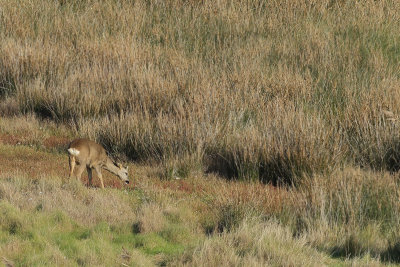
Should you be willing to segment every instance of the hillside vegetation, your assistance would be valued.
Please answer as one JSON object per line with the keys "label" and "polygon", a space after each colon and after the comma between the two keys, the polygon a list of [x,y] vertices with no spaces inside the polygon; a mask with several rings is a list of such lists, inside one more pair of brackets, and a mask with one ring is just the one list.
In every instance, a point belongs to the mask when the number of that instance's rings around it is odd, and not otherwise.
{"label": "hillside vegetation", "polygon": [[0,33],[0,94],[8,99],[3,112],[35,112],[38,116],[68,123],[76,129],[77,135],[88,135],[133,160],[156,161],[166,164],[166,173],[186,174],[194,170],[212,171],[230,177],[290,182],[299,174],[321,172],[349,163],[359,166],[380,169],[398,169],[399,128],[382,120],[381,109],[386,108],[396,113],[400,113],[399,69],[400,51],[399,44],[400,5],[396,1],[209,1],[20,1],[1,0]]}
{"label": "hillside vegetation", "polygon": [[[399,207],[398,198],[399,186],[395,184],[391,176],[383,173],[377,174],[349,168],[328,177],[314,177],[300,189],[290,190],[268,186],[258,183],[232,182],[210,175],[203,177],[191,177],[184,180],[160,180],[151,166],[135,165],[131,174],[134,186],[121,188],[122,182],[115,184],[115,177],[105,176],[106,189],[88,188],[80,181],[66,179],[68,161],[66,156],[25,145],[9,145],[2,143],[0,149],[0,262],[8,266],[345,266],[378,266],[397,263],[399,259],[398,212]],[[99,181],[95,178],[95,183],[99,188]],[[19,167],[13,167],[15,161]]]}
{"label": "hillside vegetation", "polygon": [[[400,128],[397,119],[400,113],[400,1],[331,1],[290,0],[284,1],[246,0],[233,1],[159,0],[57,0],[0,0],[0,152],[4,159],[0,191],[0,222],[0,255],[15,261],[13,242],[26,243],[34,251],[56,251],[73,262],[54,259],[20,261],[20,265],[46,263],[94,265],[111,263],[105,260],[116,256],[122,247],[140,254],[145,263],[180,265],[295,265],[294,258],[305,259],[302,265],[357,264],[398,262],[400,258],[399,211]],[[63,183],[64,174],[53,170],[59,166],[66,170],[65,143],[77,136],[89,137],[103,144],[109,152],[138,166],[148,166],[137,178],[140,185],[125,192],[117,182],[108,183],[110,195],[69,182]],[[17,192],[36,190],[32,179],[50,186],[50,203],[61,194],[71,200],[77,190],[98,199],[127,197],[127,221],[117,222],[101,217],[89,222],[80,220],[62,207],[60,211],[21,205],[4,188],[16,188]],[[148,183],[162,184],[168,187],[185,180],[209,188],[207,197],[190,200],[187,207],[175,206],[178,213],[188,210],[194,215],[188,219],[165,211],[170,194],[163,190],[143,202],[136,202],[137,194],[153,192]],[[167,222],[160,228],[138,229],[134,227],[147,202],[155,201],[155,209]],[[77,251],[63,251],[57,237],[65,232],[83,242],[88,256],[81,261]],[[167,251],[136,250],[142,233],[147,233],[168,247]],[[170,226],[189,231],[188,240],[161,232]],[[37,241],[36,237],[49,227],[53,229],[45,239]],[[106,227],[116,228],[123,241],[114,243],[114,233]],[[214,256],[221,254],[232,255],[233,263]],[[111,253],[99,259],[89,258],[104,251]],[[18,150],[31,149],[33,159]],[[385,111],[394,112],[391,121],[384,117]],[[63,217],[46,223],[44,218]],[[52,169],[43,163],[53,159]],[[181,196],[173,201],[185,202],[187,198]],[[207,215],[199,216],[197,208]],[[35,166],[24,162],[37,161]],[[110,247],[95,247],[101,243]]]}

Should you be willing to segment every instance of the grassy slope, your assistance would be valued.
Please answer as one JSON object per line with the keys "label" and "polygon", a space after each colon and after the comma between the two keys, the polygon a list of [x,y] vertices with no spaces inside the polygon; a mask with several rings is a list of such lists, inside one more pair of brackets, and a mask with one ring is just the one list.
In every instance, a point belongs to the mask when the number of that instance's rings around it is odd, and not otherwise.
{"label": "grassy slope", "polygon": [[[140,180],[136,190],[107,188],[103,191],[93,188],[89,189],[75,181],[62,185],[60,177],[44,175],[40,180],[32,180],[22,172],[18,174],[2,174],[0,178],[0,229],[1,254],[4,259],[14,262],[16,266],[59,265],[70,266],[79,265],[116,266],[122,263],[131,266],[148,266],[165,263],[205,266],[227,266],[247,264],[310,265],[339,264],[340,261],[330,259],[327,254],[320,252],[309,246],[304,241],[293,238],[289,230],[273,221],[263,222],[256,218],[250,218],[255,222],[242,222],[230,232],[207,237],[199,219],[196,215],[198,200],[169,188],[157,192],[158,196],[152,196],[151,187],[143,185]],[[24,160],[54,165],[61,164],[65,158],[58,155],[36,152],[30,148],[13,147],[1,145],[2,162],[12,152],[18,153],[22,151],[33,157]],[[174,204],[182,201],[189,201],[184,205]],[[39,154],[40,159],[34,155]]]}
{"label": "grassy slope", "polygon": [[[293,235],[293,220],[284,217],[297,215],[289,211],[300,207],[295,203],[304,201],[304,192],[281,189],[256,183],[228,182],[212,176],[193,177],[183,180],[159,180],[160,173],[151,166],[133,165],[131,174],[135,182],[133,187],[121,187],[121,183],[114,177],[106,176],[106,189],[88,188],[75,180],[63,182],[67,172],[67,157],[57,149],[39,145],[35,147],[28,142],[23,145],[11,145],[7,143],[24,140],[22,129],[17,135],[13,129],[9,128],[15,139],[1,139],[0,150],[0,253],[3,263],[11,262],[17,266],[52,266],[56,265],[73,266],[118,266],[125,264],[129,266],[173,265],[202,266],[263,266],[267,265],[286,266],[320,266],[324,265],[345,266],[353,264],[380,266],[379,258],[373,259],[368,251],[380,245],[383,252],[387,246],[382,238],[364,236],[361,242],[371,242],[370,247],[354,245],[362,253],[350,259],[329,257],[334,246],[340,247],[342,240],[333,238],[334,232],[327,228],[325,233],[318,233],[322,228],[311,229],[307,235]],[[40,132],[45,136],[52,133],[53,125],[41,124]],[[22,118],[2,119],[1,125],[11,125]],[[379,235],[373,228],[368,235]],[[63,140],[59,134],[57,138]]]}
{"label": "grassy slope", "polygon": [[[51,254],[77,265],[119,264],[123,253],[127,264],[151,261],[156,264],[165,262],[177,265],[291,265],[300,261],[303,265],[344,264],[375,265],[400,262],[400,186],[397,172],[400,168],[400,124],[385,120],[382,111],[389,110],[400,115],[399,24],[400,5],[398,1],[266,1],[262,0],[242,1],[146,1],[97,1],[0,0],[0,114],[20,116],[0,119],[0,152],[2,228],[1,256],[18,263],[23,246],[29,251],[26,261],[34,261],[35,254],[45,258],[43,264],[51,262]],[[148,165],[133,165],[136,188],[127,188],[110,175],[106,177],[107,190],[101,192],[75,182],[61,183],[67,168],[66,156],[62,153],[66,142],[76,136],[88,136],[102,142],[112,152]],[[208,173],[215,172],[228,178],[269,182],[296,182],[296,188],[277,188],[257,183],[229,182]],[[34,116],[50,120],[44,124]]]}

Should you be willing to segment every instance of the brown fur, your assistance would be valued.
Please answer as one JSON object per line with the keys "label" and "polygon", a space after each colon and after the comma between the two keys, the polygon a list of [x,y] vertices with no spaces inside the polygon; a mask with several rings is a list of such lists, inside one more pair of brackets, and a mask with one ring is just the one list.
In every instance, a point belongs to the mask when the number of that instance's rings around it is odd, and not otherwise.
{"label": "brown fur", "polygon": [[101,183],[101,187],[104,188],[104,185],[102,177],[101,170],[103,168],[118,176],[122,180],[127,183],[129,183],[128,176],[128,170],[121,165],[114,162],[108,157],[105,149],[99,144],[93,141],[86,139],[76,139],[72,141],[68,147],[70,170],[69,177],[73,176],[73,174],[76,164],[79,164],[77,171],[76,176],[79,180],[86,166],[88,174],[89,180],[89,185],[93,184],[92,183],[92,170],[95,170],[99,178]]}

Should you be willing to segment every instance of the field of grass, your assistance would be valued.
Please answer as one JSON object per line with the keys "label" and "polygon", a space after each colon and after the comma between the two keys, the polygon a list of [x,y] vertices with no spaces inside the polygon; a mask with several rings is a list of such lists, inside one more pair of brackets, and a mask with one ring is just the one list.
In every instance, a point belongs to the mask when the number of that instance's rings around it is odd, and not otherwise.
{"label": "field of grass", "polygon": [[[5,264],[21,266],[44,265],[118,265],[257,266],[384,265],[400,263],[400,186],[399,182],[400,158],[400,85],[400,2],[391,0],[379,1],[242,0],[238,1],[156,0],[51,0],[0,0],[0,214],[0,259]],[[69,141],[78,136],[91,138],[103,144],[110,153],[130,163],[134,186],[124,187],[117,178],[105,176],[106,190],[87,188],[79,182],[65,180],[68,167],[65,148]],[[393,112],[395,121],[384,116],[386,111]]]}
{"label": "field of grass", "polygon": [[[105,175],[106,190],[99,189],[99,181],[95,179],[95,188],[86,188],[87,178],[80,181],[66,179],[68,172],[67,156],[53,149],[25,144],[11,145],[3,138],[0,147],[0,251],[1,263],[5,266],[204,266],[366,266],[377,266],[396,263],[398,259],[398,236],[395,210],[399,209],[398,198],[399,186],[391,182],[390,174],[380,173],[376,184],[376,177],[369,172],[358,169],[347,169],[329,177],[315,177],[300,189],[286,189],[254,182],[227,181],[215,175],[169,180],[159,179],[159,171],[148,165],[132,165],[133,185],[125,186],[113,176]],[[18,167],[11,165],[17,160]]]}

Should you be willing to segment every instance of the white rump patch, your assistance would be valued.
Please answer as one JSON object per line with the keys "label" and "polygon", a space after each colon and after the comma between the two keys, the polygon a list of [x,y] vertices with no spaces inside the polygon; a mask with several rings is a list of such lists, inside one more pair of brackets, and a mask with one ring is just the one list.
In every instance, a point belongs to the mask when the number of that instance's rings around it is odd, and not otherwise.
{"label": "white rump patch", "polygon": [[69,154],[70,154],[74,156],[78,156],[80,152],[80,151],[74,148],[69,148],[68,150]]}

